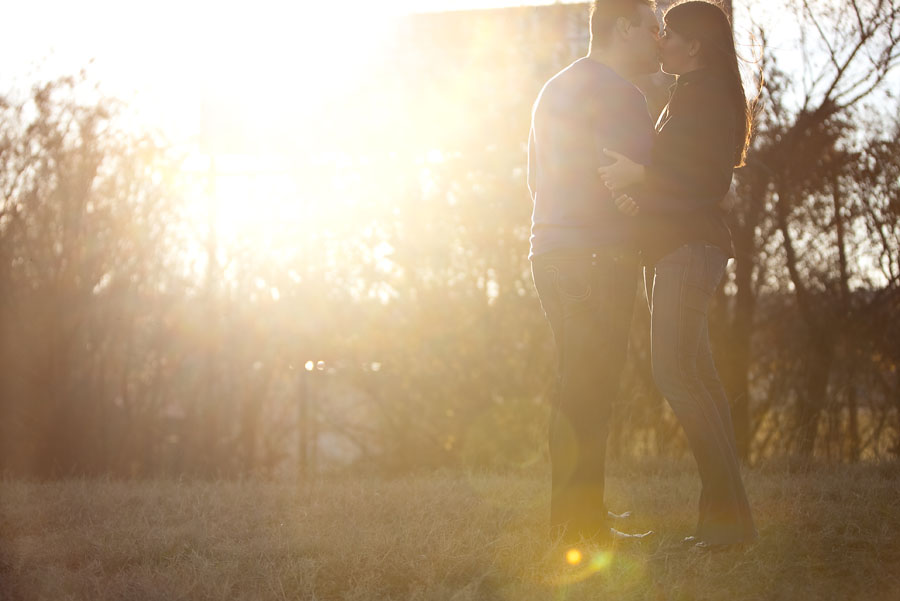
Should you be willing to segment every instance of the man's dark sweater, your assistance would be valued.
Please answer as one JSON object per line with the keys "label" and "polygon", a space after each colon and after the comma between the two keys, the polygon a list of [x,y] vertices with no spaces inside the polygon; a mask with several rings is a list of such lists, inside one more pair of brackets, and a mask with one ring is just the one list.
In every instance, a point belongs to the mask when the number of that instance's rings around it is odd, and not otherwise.
{"label": "man's dark sweater", "polygon": [[534,107],[529,142],[528,183],[534,206],[532,218],[531,252],[529,258],[554,250],[599,248],[611,246],[637,248],[637,221],[619,212],[614,205],[611,193],[604,185],[597,172],[598,167],[611,162],[601,149],[613,149],[642,164],[650,163],[654,132],[644,96],[637,88],[606,65],[585,57],[574,62],[547,82],[539,95]]}
{"label": "man's dark sweater", "polygon": [[650,161],[646,163],[646,182],[628,191],[641,209],[641,246],[644,264],[650,265],[682,245],[694,241],[704,241],[722,248],[729,256],[734,256],[731,238],[720,204],[730,187],[735,159],[735,138],[738,119],[724,79],[709,69],[702,69],[679,76],[669,101],[659,117]]}

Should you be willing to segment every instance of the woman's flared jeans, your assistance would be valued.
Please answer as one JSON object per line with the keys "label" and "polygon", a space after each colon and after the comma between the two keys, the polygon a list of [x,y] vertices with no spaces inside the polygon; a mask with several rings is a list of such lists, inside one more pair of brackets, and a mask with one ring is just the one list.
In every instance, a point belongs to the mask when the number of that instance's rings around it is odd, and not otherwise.
{"label": "woman's flared jeans", "polygon": [[698,466],[702,484],[699,506],[699,517],[695,537],[714,545],[753,541],[757,535],[739,468],[732,420],[727,397],[716,370],[709,342],[708,313],[710,302],[724,274],[728,257],[719,247],[702,242],[694,242],[683,246],[660,259],[653,267],[645,267],[644,276],[651,317],[651,351],[653,376],[658,389],[668,401],[683,428]]}

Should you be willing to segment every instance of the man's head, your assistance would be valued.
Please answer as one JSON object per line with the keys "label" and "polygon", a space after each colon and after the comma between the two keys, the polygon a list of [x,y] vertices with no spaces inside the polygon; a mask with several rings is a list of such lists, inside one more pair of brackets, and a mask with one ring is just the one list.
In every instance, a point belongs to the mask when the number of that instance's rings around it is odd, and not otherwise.
{"label": "man's head", "polygon": [[633,75],[656,72],[658,68],[657,40],[659,31],[659,24],[656,17],[654,0],[593,0],[590,7],[591,54],[599,53],[615,55],[625,71],[624,75]]}

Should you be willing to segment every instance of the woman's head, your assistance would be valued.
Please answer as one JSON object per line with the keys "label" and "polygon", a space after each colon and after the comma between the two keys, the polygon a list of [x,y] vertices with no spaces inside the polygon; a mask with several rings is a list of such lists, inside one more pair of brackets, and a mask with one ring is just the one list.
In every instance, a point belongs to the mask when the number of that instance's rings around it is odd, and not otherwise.
{"label": "woman's head", "polygon": [[673,5],[664,15],[665,30],[659,41],[659,52],[662,71],[672,74],[679,75],[701,67],[710,68],[726,79],[738,118],[735,154],[735,166],[742,166],[749,141],[752,119],[747,103],[736,54],[731,25],[725,12],[718,5],[702,0],[691,0]]}

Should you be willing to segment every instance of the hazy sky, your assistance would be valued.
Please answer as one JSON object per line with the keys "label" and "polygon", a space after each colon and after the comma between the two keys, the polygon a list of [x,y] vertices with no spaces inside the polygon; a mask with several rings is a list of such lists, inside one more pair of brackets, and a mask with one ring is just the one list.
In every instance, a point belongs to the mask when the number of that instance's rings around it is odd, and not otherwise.
{"label": "hazy sky", "polygon": [[294,72],[303,73],[308,81],[323,73],[328,63],[345,63],[388,33],[381,25],[392,16],[409,12],[549,4],[553,0],[398,0],[289,3],[279,0],[259,0],[255,3],[202,0],[157,0],[139,3],[116,0],[33,0],[4,3],[4,33],[0,38],[0,94],[22,95],[36,82],[72,74],[87,66],[90,80],[100,82],[103,92],[123,99],[152,124],[185,129],[196,120],[198,107],[184,101],[202,95],[204,89],[221,87],[221,82],[251,71],[248,87]]}
{"label": "hazy sky", "polygon": [[[28,80],[36,74],[71,72],[83,66],[92,58],[104,69],[127,71],[146,68],[153,59],[168,58],[176,51],[217,39],[240,41],[263,39],[273,36],[287,36],[312,21],[317,22],[335,38],[341,34],[339,29],[343,24],[376,23],[382,17],[413,12],[529,5],[552,4],[555,0],[381,0],[377,2],[358,0],[342,0],[338,3],[288,3],[281,0],[259,0],[251,5],[244,2],[201,0],[157,0],[141,3],[112,0],[31,0],[4,3],[4,32],[0,39],[0,85],[8,90],[12,81]],[[335,43],[347,44],[348,40],[333,39]]]}
{"label": "hazy sky", "polygon": [[[21,94],[37,81],[74,73],[89,64],[89,79],[100,82],[102,91],[126,101],[148,123],[185,130],[196,124],[202,95],[217,96],[236,85],[248,90],[266,87],[284,77],[294,77],[299,81],[319,81],[332,75],[329,64],[359,66],[383,38],[391,34],[385,23],[392,16],[412,11],[451,10],[554,3],[550,0],[347,0],[338,2],[290,3],[279,0],[259,0],[253,4],[223,0],[157,0],[139,3],[119,0],[11,0],[4,5],[4,32],[0,39],[0,94]],[[769,38],[777,50],[781,67],[789,70],[799,62],[790,40],[796,37],[796,20],[772,17],[772,8],[781,2],[735,0],[736,29],[740,43],[752,20],[767,23]],[[752,48],[743,45],[744,55],[753,55]]]}

